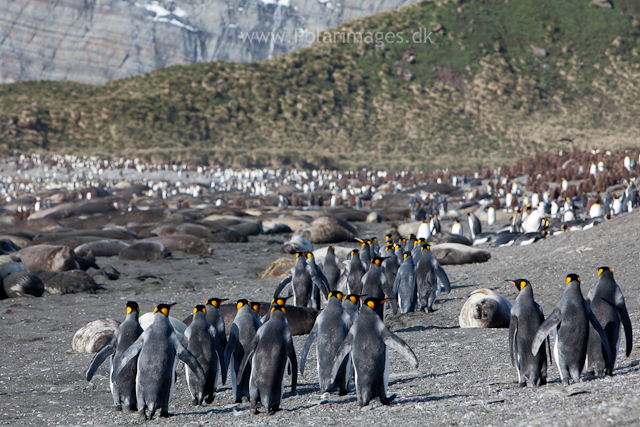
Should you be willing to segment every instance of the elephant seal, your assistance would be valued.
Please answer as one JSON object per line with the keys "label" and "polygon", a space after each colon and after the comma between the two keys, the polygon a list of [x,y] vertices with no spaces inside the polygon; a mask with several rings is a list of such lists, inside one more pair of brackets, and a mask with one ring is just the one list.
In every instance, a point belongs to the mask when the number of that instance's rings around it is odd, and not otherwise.
{"label": "elephant seal", "polygon": [[357,235],[357,231],[353,225],[346,221],[338,217],[332,216],[323,216],[316,219],[309,224],[296,231],[295,234],[304,237],[310,242],[315,244],[320,243],[334,243],[346,241],[352,241]]}
{"label": "elephant seal", "polygon": [[165,260],[170,255],[166,248],[163,244],[151,241],[141,241],[133,244],[123,249],[118,253],[118,257],[123,260],[146,261],[150,261]]}
{"label": "elephant seal", "polygon": [[[315,323],[315,319],[319,315],[320,311],[313,308],[286,305],[286,316],[292,335],[305,335],[310,333]],[[228,303],[219,305],[218,310],[220,314],[224,319],[226,332],[230,330],[237,313],[237,308],[235,303]],[[260,308],[259,315],[262,319],[270,313],[270,304],[265,302],[260,302]],[[191,322],[192,314],[182,321],[188,326]]]}
{"label": "elephant seal", "polygon": [[303,237],[298,235],[293,235],[290,240],[284,243],[282,250],[285,253],[293,254],[299,252],[313,252],[313,246],[307,239]]}
{"label": "elephant seal", "polygon": [[76,247],[74,250],[77,256],[85,257],[90,250],[95,257],[105,257],[118,256],[119,252],[130,245],[120,240],[112,239],[104,239],[93,242],[86,243]]}
{"label": "elephant seal", "polygon": [[16,255],[0,255],[0,279],[3,279],[13,272],[22,272],[26,271],[25,267],[22,263],[20,258]]}
{"label": "elephant seal", "polygon": [[0,254],[5,255],[19,251],[21,248],[14,243],[11,239],[7,238],[2,238],[4,239],[0,239]]}
{"label": "elephant seal", "polygon": [[481,288],[473,291],[463,306],[459,316],[459,323],[461,328],[508,328],[510,323],[510,316],[511,304],[507,299],[488,289]]}
{"label": "elephant seal", "polygon": [[150,230],[149,232],[150,234],[154,234],[158,236],[161,236],[174,235],[178,233],[173,225],[165,224],[166,225],[161,225]]}
{"label": "elephant seal", "polygon": [[79,353],[96,353],[105,344],[110,341],[115,331],[120,324],[120,322],[110,318],[101,318],[88,323],[77,331],[72,338],[72,350]]}
{"label": "elephant seal", "polygon": [[43,270],[60,272],[69,270],[80,269],[74,252],[70,247],[66,246],[36,245],[24,248],[15,253],[22,261],[27,271]]}
{"label": "elephant seal", "polygon": [[2,279],[2,285],[4,289],[4,292],[7,298],[24,297],[30,296],[35,297],[40,297],[44,292],[45,288],[41,279],[36,275],[32,273],[23,271],[18,271],[10,274]]}
{"label": "elephant seal", "polygon": [[443,243],[431,247],[431,251],[436,257],[438,261],[441,265],[455,265],[471,263],[480,263],[487,262],[491,257],[491,253],[487,251],[476,249],[472,247],[455,243]]}
{"label": "elephant seal", "polygon": [[182,234],[176,234],[176,235],[152,237],[144,240],[163,244],[167,250],[172,252],[177,251],[183,252],[194,255],[203,255],[212,253],[212,248],[209,246],[199,238],[192,235]]}
{"label": "elephant seal", "polygon": [[459,244],[468,246],[472,246],[472,241],[468,238],[464,236],[451,233],[444,231],[430,237],[427,241],[429,245],[434,246],[447,243]]}
{"label": "elephant seal", "polygon": [[83,271],[79,270],[72,270],[61,272],[39,270],[33,272],[44,282],[45,291],[51,294],[63,294],[85,292],[94,292],[103,288],[95,282],[92,277]]}

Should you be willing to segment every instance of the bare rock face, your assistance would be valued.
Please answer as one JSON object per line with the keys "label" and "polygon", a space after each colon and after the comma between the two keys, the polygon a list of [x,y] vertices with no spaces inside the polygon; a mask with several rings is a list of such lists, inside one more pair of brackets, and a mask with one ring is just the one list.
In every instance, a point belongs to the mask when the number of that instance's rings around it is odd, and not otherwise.
{"label": "bare rock face", "polygon": [[313,42],[317,32],[349,20],[414,3],[416,0],[382,0],[371,4],[356,0],[262,0],[252,2],[241,0],[178,0],[174,1],[164,0],[70,0],[62,2],[16,0],[0,3],[0,84],[21,80],[70,80],[94,84],[144,73],[167,66],[218,60],[245,62],[266,59],[306,46]]}

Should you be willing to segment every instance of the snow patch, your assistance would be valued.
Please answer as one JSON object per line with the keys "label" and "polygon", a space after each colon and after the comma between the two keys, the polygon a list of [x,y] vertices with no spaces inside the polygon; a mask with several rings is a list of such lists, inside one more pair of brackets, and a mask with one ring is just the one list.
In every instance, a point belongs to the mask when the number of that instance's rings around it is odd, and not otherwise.
{"label": "snow patch", "polygon": [[143,8],[149,12],[153,13],[154,17],[149,17],[150,20],[161,23],[167,23],[187,30],[191,32],[197,32],[197,29],[189,25],[182,22],[176,18],[184,18],[188,16],[185,10],[176,6],[174,10],[170,11],[156,1],[153,1],[149,4],[134,3],[136,7]]}

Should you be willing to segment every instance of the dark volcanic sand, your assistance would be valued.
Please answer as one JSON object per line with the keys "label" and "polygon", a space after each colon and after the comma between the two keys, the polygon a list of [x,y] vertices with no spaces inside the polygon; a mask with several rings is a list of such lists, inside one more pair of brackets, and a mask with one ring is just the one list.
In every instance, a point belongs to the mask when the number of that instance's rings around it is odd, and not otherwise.
{"label": "dark volcanic sand", "polygon": [[[272,417],[250,415],[248,402],[234,407],[229,383],[220,389],[212,406],[191,407],[182,366],[178,367],[179,376],[170,409],[170,419],[155,418],[149,425],[259,424],[270,425],[456,425],[640,425],[639,353],[635,348],[629,359],[621,357],[613,377],[588,381],[565,388],[561,385],[555,364],[549,368],[549,386],[519,389],[515,369],[510,366],[507,346],[508,330],[458,329],[458,312],[473,289],[487,286],[514,302],[516,289],[504,279],[527,278],[533,283],[535,296],[548,316],[563,291],[565,274],[575,272],[581,276],[584,296],[596,282],[597,267],[610,265],[625,295],[633,325],[639,327],[640,269],[637,244],[640,213],[634,212],[587,230],[552,237],[528,247],[491,248],[492,259],[486,264],[444,267],[452,280],[452,292],[438,300],[437,312],[388,317],[386,324],[413,348],[421,365],[415,371],[392,349],[389,392],[398,394],[392,405],[383,407],[377,399],[368,407],[358,411],[354,392],[344,397],[332,395],[328,403],[320,404],[316,373],[315,350],[311,350],[305,378],[299,377],[297,396],[290,397],[287,385],[281,411]],[[135,414],[113,412],[108,380],[108,362],[101,367],[90,384],[83,377],[92,355],[71,353],[71,339],[76,330],[88,322],[104,316],[123,320],[125,299],[137,300],[144,313],[162,302],[179,302],[170,313],[180,319],[186,317],[195,305],[213,296],[269,301],[278,279],[256,280],[257,274],[280,256],[282,237],[259,236],[244,244],[215,244],[212,257],[189,256],[162,262],[124,262],[116,258],[99,258],[99,265],[112,265],[122,273],[121,280],[105,282],[106,290],[95,293],[0,301],[0,425],[125,425],[142,423]],[[358,224],[361,234],[383,236],[387,225]],[[142,282],[132,278],[144,273],[155,274],[164,280],[148,279]],[[306,336],[294,337],[299,358]]]}

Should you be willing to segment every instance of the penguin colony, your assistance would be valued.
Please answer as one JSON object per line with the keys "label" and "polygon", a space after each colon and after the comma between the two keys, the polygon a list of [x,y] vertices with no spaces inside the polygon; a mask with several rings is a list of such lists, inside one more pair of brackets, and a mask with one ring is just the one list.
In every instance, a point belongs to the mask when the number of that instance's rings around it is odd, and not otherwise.
{"label": "penguin colony", "polygon": [[[383,297],[343,293],[351,273],[347,268],[335,283],[329,284],[321,264],[315,264],[312,254],[298,252],[292,272],[277,287],[267,315],[259,317],[260,303],[236,300],[237,313],[226,342],[225,325],[217,308],[224,299],[213,298],[195,307],[191,322],[183,334],[173,330],[168,318],[171,304],[160,304],[155,309],[153,322],[143,331],[138,322],[139,307],[135,302],[127,301],[127,316],[110,341],[97,352],[86,373],[87,381],[91,379],[97,368],[107,357],[111,356],[111,388],[116,409],[138,410],[141,418],[151,419],[158,408],[162,416],[167,416],[178,360],[184,361],[188,388],[194,405],[213,402],[219,380],[224,384],[229,370],[236,403],[248,398],[252,414],[257,414],[259,402],[269,415],[278,411],[284,395],[285,374],[291,375],[291,394],[296,394],[298,362],[287,317],[287,301],[292,297],[309,307],[317,305],[312,294],[326,294],[326,305],[317,317],[305,343],[300,359],[299,372],[304,375],[307,357],[316,340],[318,383],[324,399],[332,392],[347,395],[354,380],[357,405],[363,407],[376,397],[385,406],[396,396],[388,393],[389,360],[388,347],[398,351],[415,370],[418,366],[417,356],[405,342],[390,331],[384,323],[385,303],[390,303],[395,313],[398,302],[403,313],[409,308],[433,311],[429,303],[419,308],[414,303],[437,298],[442,280],[450,288],[445,271],[433,259],[425,242],[415,241],[413,250],[419,247],[418,267],[413,265],[411,252],[405,252],[393,288],[389,287],[381,266],[395,255],[391,236],[387,236],[388,257],[380,257],[371,240],[362,242],[362,251],[353,250],[349,262],[364,267],[359,255],[365,252],[370,258],[368,270],[361,278],[361,292],[377,293]],[[546,318],[540,306],[535,302],[532,284],[526,279],[506,280],[518,288],[519,294],[511,309],[509,332],[509,352],[520,385],[542,386],[547,383],[548,358],[556,363],[562,383],[578,382],[583,372],[589,375],[613,375],[624,328],[627,358],[632,351],[632,326],[622,293],[609,267],[600,267],[597,272],[598,282],[585,299],[582,294],[580,278],[574,274],[567,275],[565,291],[551,314]],[[425,286],[427,298],[420,297],[419,279],[421,262],[425,266],[432,281]],[[278,296],[288,284],[295,294],[285,297]],[[332,266],[333,247],[328,247],[326,266]],[[401,302],[414,301],[413,305]]]}

